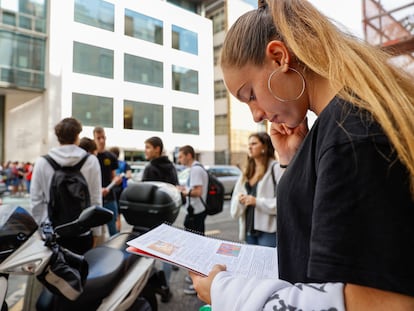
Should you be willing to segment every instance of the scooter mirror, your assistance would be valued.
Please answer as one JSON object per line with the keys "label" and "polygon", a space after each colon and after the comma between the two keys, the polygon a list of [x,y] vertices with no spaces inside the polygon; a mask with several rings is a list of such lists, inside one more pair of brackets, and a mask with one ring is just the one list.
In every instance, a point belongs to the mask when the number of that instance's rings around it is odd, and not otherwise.
{"label": "scooter mirror", "polygon": [[111,220],[113,216],[113,212],[105,208],[97,206],[90,206],[82,211],[77,221],[80,226],[84,228],[88,228],[88,230],[92,227],[94,227],[105,224]]}
{"label": "scooter mirror", "polygon": [[88,231],[93,227],[99,226],[104,224],[110,221],[113,216],[113,212],[105,208],[97,206],[90,206],[82,211],[78,219],[73,221],[69,223],[56,226],[55,231],[60,237],[78,235]]}

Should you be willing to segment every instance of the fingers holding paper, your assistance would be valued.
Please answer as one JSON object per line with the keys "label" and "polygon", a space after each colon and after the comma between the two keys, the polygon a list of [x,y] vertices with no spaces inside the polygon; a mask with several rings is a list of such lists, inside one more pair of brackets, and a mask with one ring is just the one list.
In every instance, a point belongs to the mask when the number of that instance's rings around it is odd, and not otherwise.
{"label": "fingers holding paper", "polygon": [[211,289],[212,283],[214,279],[217,274],[223,271],[226,271],[226,266],[217,264],[212,269],[209,273],[207,277],[199,276],[201,275],[191,272],[190,273],[190,277],[192,278],[194,289],[197,291],[199,299],[203,301],[208,304],[211,304]]}

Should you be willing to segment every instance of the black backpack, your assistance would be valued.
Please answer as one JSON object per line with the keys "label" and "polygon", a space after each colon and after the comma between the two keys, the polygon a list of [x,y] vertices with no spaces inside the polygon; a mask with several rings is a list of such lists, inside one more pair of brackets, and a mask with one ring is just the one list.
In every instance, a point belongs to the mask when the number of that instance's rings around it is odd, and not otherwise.
{"label": "black backpack", "polygon": [[204,169],[208,175],[208,181],[206,202],[200,197],[201,201],[205,208],[207,215],[214,215],[219,213],[223,211],[224,197],[224,187],[222,183],[218,179],[218,178],[209,172],[200,164],[196,164]]}
{"label": "black backpack", "polygon": [[80,170],[89,155],[88,153],[80,162],[73,166],[60,166],[53,158],[48,155],[43,156],[49,163],[55,171],[52,177],[50,189],[49,191],[50,195],[48,206],[48,215],[53,227],[70,222],[78,218],[81,212],[86,208],[90,206],[90,196],[87,182]]}

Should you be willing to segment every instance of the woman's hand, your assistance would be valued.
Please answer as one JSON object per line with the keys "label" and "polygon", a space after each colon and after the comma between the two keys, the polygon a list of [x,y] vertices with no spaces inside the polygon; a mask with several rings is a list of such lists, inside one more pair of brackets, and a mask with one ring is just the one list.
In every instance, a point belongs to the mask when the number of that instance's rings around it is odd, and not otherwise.
{"label": "woman's hand", "polygon": [[307,117],[295,128],[290,128],[283,124],[271,123],[270,134],[272,141],[272,143],[277,152],[279,156],[280,163],[284,165],[289,164],[308,132]]}
{"label": "woman's hand", "polygon": [[239,202],[244,205],[247,206],[255,206],[256,204],[256,197],[252,196],[253,195],[240,194],[239,198]]}
{"label": "woman's hand", "polygon": [[224,265],[215,265],[209,273],[207,277],[204,277],[192,272],[189,272],[190,276],[192,279],[194,288],[197,292],[198,296],[199,299],[208,304],[211,304],[211,289],[212,283],[214,278],[218,273],[226,270],[226,266]]}

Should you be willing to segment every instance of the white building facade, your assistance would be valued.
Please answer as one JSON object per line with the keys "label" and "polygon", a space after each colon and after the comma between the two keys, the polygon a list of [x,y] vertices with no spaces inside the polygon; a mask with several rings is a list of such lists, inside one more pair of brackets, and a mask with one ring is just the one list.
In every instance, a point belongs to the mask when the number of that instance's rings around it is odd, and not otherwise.
{"label": "white building facade", "polygon": [[[38,35],[43,42],[45,59],[43,68],[44,85],[21,86],[11,81],[1,81],[0,119],[3,123],[2,134],[3,160],[32,161],[57,144],[53,128],[62,118],[72,116],[78,118],[83,124],[82,136],[92,137],[92,131],[95,126],[105,127],[108,146],[119,146],[127,160],[136,160],[143,148],[145,139],[151,136],[162,137],[167,152],[170,156],[176,147],[189,144],[200,154],[200,160],[207,164],[214,162],[214,77],[212,21],[163,1],[155,0],[19,0],[0,1],[1,14],[16,12],[17,32],[27,35]],[[35,34],[33,28],[28,34],[18,26],[22,15],[22,2],[33,5],[44,6],[46,27],[44,32]],[[16,29],[0,23],[0,30],[16,34]],[[0,51],[0,64],[8,63],[3,58]],[[36,57],[27,52],[28,57]]]}

